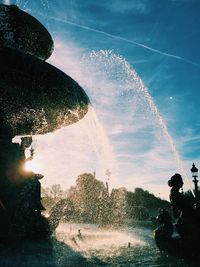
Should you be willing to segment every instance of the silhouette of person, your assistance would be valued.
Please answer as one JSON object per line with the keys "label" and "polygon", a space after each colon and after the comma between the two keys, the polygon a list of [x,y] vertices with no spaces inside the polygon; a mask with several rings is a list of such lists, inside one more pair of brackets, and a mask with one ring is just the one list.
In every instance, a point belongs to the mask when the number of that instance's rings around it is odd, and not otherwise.
{"label": "silhouette of person", "polygon": [[83,239],[82,232],[81,234],[81,229],[78,229],[78,233],[77,236],[79,239]]}
{"label": "silhouette of person", "polygon": [[159,224],[159,225],[155,231],[155,239],[156,243],[160,250],[161,251],[166,250],[164,249],[169,249],[171,245],[171,241],[173,232],[173,228],[172,219],[168,211],[164,208],[159,210],[159,213],[156,219]]}
{"label": "silhouette of person", "polygon": [[191,199],[187,197],[182,193],[179,191],[182,187],[184,183],[182,178],[180,174],[176,173],[171,178],[168,182],[168,184],[171,188],[170,193],[170,199],[172,206],[173,211],[173,215],[176,219],[177,217],[176,229],[178,233],[179,233],[181,237],[188,237],[191,233],[192,229],[191,228],[192,223],[195,223],[195,217],[194,208],[192,204]]}

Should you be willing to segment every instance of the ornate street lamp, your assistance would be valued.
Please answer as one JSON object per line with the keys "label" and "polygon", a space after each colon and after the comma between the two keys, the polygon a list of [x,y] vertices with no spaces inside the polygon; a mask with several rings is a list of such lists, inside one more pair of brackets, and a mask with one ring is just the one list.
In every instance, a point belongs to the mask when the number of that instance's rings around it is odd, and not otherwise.
{"label": "ornate street lamp", "polygon": [[191,169],[192,175],[192,176],[194,179],[193,180],[195,187],[195,195],[197,199],[198,193],[198,179],[197,181],[198,173],[198,167],[197,169],[194,163],[193,164]]}

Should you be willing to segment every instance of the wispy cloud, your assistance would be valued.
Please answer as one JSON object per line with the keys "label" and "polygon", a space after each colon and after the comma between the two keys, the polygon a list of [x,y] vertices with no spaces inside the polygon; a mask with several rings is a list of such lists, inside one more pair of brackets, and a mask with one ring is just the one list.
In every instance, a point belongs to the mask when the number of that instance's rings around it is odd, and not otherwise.
{"label": "wispy cloud", "polygon": [[133,14],[141,14],[146,13],[149,11],[150,5],[149,5],[147,0],[135,0],[133,1],[129,0],[125,2],[120,0],[115,0],[114,3],[111,1],[101,1],[97,3],[98,7],[99,5],[110,10],[110,12],[123,13],[130,12]]}
{"label": "wispy cloud", "polygon": [[[101,34],[108,37],[113,38],[118,40],[123,41],[130,44],[135,45],[146,50],[148,50],[154,53],[160,54],[160,55],[164,56],[184,62],[195,66],[200,67],[200,63],[187,59],[187,58],[164,51],[160,50],[155,48],[136,41],[125,38],[121,36],[115,35],[105,31],[99,30],[95,28],[90,27],[80,24],[70,21],[66,19],[63,19],[51,16],[48,16],[48,20],[49,19],[72,25],[79,28],[97,33]],[[43,16],[43,14],[39,13],[40,16]]]}

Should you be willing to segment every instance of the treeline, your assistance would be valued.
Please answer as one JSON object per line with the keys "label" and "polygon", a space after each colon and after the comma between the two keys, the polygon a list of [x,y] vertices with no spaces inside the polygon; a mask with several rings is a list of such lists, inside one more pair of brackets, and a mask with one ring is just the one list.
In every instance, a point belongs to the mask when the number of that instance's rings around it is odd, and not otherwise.
{"label": "treeline", "polygon": [[149,220],[151,216],[154,216],[159,208],[169,208],[170,204],[166,201],[156,197],[147,191],[137,187],[134,192],[127,191],[125,187],[114,189],[110,192],[109,191],[108,184],[98,180],[93,174],[85,173],[78,176],[76,180],[76,185],[72,187],[67,191],[63,191],[60,185],[54,185],[50,188],[43,189],[43,204],[49,211],[55,205],[59,206],[61,203],[65,203],[64,219],[71,222],[92,223],[103,225],[117,224],[117,225],[129,223],[135,220]]}

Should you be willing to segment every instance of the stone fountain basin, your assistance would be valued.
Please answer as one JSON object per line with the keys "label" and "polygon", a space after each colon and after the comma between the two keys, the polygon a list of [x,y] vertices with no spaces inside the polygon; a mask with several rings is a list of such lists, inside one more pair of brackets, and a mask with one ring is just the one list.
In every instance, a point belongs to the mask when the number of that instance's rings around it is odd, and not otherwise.
{"label": "stone fountain basin", "polygon": [[35,18],[29,14],[21,10],[15,5],[6,5],[0,4],[0,47],[8,47],[20,50],[23,52],[28,53],[45,60],[51,56],[53,49],[53,41],[50,34],[44,26]]}
{"label": "stone fountain basin", "polygon": [[88,111],[89,99],[83,89],[70,77],[55,67],[37,58],[10,48],[0,48],[0,113],[2,113],[5,119],[6,124],[12,129],[13,136],[20,135],[25,135],[44,134],[69,125],[81,120]]}

